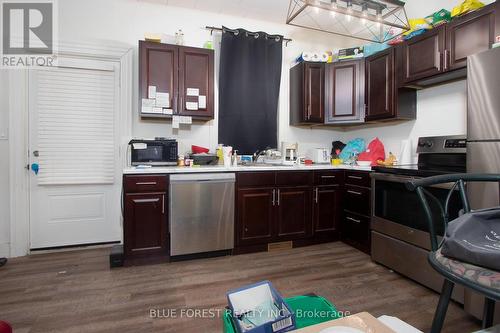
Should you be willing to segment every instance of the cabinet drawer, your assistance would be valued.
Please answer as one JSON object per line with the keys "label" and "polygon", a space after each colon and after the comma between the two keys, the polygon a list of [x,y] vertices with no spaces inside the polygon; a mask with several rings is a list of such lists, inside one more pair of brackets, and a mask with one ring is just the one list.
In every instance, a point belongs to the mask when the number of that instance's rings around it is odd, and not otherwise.
{"label": "cabinet drawer", "polygon": [[268,186],[274,186],[276,179],[276,173],[272,171],[270,172],[241,172],[237,173],[237,183],[238,187],[245,187]]}
{"label": "cabinet drawer", "polygon": [[123,181],[123,185],[125,193],[142,192],[166,192],[168,185],[167,176],[163,175],[125,175]]}
{"label": "cabinet drawer", "polygon": [[281,186],[302,186],[311,185],[313,177],[313,172],[309,171],[285,171],[281,172],[277,172],[276,177],[276,185]]}
{"label": "cabinet drawer", "polygon": [[341,231],[342,233],[342,238],[350,241],[358,245],[363,248],[369,248],[370,240],[370,219],[366,217],[356,214],[348,212],[344,212]]}
{"label": "cabinet drawer", "polygon": [[370,189],[366,188],[349,185],[346,185],[344,197],[345,199],[344,204],[344,208],[349,211],[361,214],[366,216],[370,216],[370,201],[371,193]]}
{"label": "cabinet drawer", "polygon": [[366,187],[371,187],[371,182],[370,173],[366,171],[346,171],[345,176],[345,183],[348,184]]}
{"label": "cabinet drawer", "polygon": [[331,185],[342,184],[343,182],[343,172],[339,170],[334,170],[336,171],[318,171],[314,173],[314,185]]}

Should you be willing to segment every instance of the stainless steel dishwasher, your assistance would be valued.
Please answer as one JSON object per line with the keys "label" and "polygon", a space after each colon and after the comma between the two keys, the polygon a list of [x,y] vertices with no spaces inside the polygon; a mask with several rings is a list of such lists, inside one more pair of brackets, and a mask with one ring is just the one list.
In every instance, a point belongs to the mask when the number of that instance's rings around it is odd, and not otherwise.
{"label": "stainless steel dishwasher", "polygon": [[191,173],[191,174],[170,175],[169,209],[170,224],[170,255],[174,256],[208,252],[232,249],[234,245],[234,213],[235,173]]}

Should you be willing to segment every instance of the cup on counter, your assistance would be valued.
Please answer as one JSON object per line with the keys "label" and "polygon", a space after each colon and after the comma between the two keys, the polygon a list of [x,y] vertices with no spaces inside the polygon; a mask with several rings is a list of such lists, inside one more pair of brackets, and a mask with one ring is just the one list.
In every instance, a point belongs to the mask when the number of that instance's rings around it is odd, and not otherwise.
{"label": "cup on counter", "polygon": [[228,168],[231,167],[231,161],[233,147],[231,146],[223,146],[222,149],[223,153],[223,157],[224,167]]}

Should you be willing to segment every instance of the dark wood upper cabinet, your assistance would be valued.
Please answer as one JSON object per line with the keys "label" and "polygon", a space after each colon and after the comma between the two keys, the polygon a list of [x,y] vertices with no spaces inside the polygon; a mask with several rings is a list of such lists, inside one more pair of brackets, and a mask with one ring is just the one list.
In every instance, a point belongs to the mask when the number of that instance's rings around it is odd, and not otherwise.
{"label": "dark wood upper cabinet", "polygon": [[483,51],[488,50],[495,41],[495,4],[475,12],[455,19],[446,26],[446,35],[445,70],[452,70],[461,68],[466,66],[466,61],[467,57],[476,53]]}
{"label": "dark wood upper cabinet", "polygon": [[392,118],[396,116],[394,105],[394,48],[390,48],[388,49],[366,58],[366,98],[366,120],[374,120]]}
{"label": "dark wood upper cabinet", "polygon": [[356,60],[352,61],[338,62],[326,64],[325,71],[325,97],[326,101],[325,106],[325,123],[330,124],[364,122],[365,112],[365,78],[364,80],[365,65],[364,60]]}
{"label": "dark wood upper cabinet", "polygon": [[404,82],[411,82],[423,78],[435,75],[441,73],[443,70],[443,62],[445,46],[445,25],[442,25],[431,30],[422,35],[412,38],[403,44],[404,74]]}
{"label": "dark wood upper cabinet", "polygon": [[[198,117],[213,118],[214,77],[214,51],[209,49],[205,49],[186,47],[179,47],[179,114]],[[198,96],[188,96],[187,89],[198,89],[200,96],[205,96],[205,107],[194,110],[188,110],[185,104],[191,102],[198,103]]]}
{"label": "dark wood upper cabinet", "polygon": [[488,50],[495,41],[495,37],[500,33],[500,19],[495,18],[499,3],[495,2],[473,12],[455,18],[450,22],[428,31],[403,43],[403,85],[409,87],[425,87],[459,79],[466,78],[466,63],[467,57],[476,53]]}
{"label": "dark wood upper cabinet", "polygon": [[[208,49],[188,47],[143,41],[139,41],[139,112],[142,117],[169,118],[173,115],[180,115],[191,116],[196,119],[212,119],[214,114],[214,51]],[[148,86],[156,86],[156,92],[169,93],[169,103],[172,114],[145,114],[141,112],[143,98],[148,98]],[[199,95],[205,97],[205,104],[195,110],[188,110],[186,103],[191,102],[199,102],[198,96],[187,96],[187,88],[197,89]]]}
{"label": "dark wood upper cabinet", "polygon": [[257,188],[255,189],[239,189],[237,197],[237,214],[236,229],[237,235],[236,240],[237,246],[267,243],[270,241],[273,233],[274,217],[275,213],[274,206],[274,196],[275,190],[272,188]]}
{"label": "dark wood upper cabinet", "polygon": [[277,200],[276,204],[278,208],[277,223],[277,239],[281,241],[286,240],[290,240],[304,237],[312,235],[312,211],[311,202],[312,192],[310,187],[298,187],[294,188],[277,188]]}
{"label": "dark wood upper cabinet", "polygon": [[320,124],[324,123],[324,117],[325,63],[307,63],[303,62],[296,65],[290,69],[290,125],[311,124]]}
{"label": "dark wood upper cabinet", "polygon": [[139,99],[138,108],[141,115],[142,99],[148,97],[148,86],[156,86],[157,92],[168,92],[170,99],[170,107],[175,110],[176,102],[176,97],[178,93],[178,72],[179,50],[177,46],[173,45],[165,44],[143,41],[139,41]]}

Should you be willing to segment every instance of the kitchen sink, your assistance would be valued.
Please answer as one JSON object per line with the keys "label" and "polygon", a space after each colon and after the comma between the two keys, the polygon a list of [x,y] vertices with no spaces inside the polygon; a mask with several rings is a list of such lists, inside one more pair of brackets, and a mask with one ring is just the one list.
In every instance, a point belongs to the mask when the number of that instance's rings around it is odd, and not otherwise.
{"label": "kitchen sink", "polygon": [[286,165],[279,163],[247,163],[243,164],[244,163],[240,164],[242,167],[293,167],[293,165]]}

